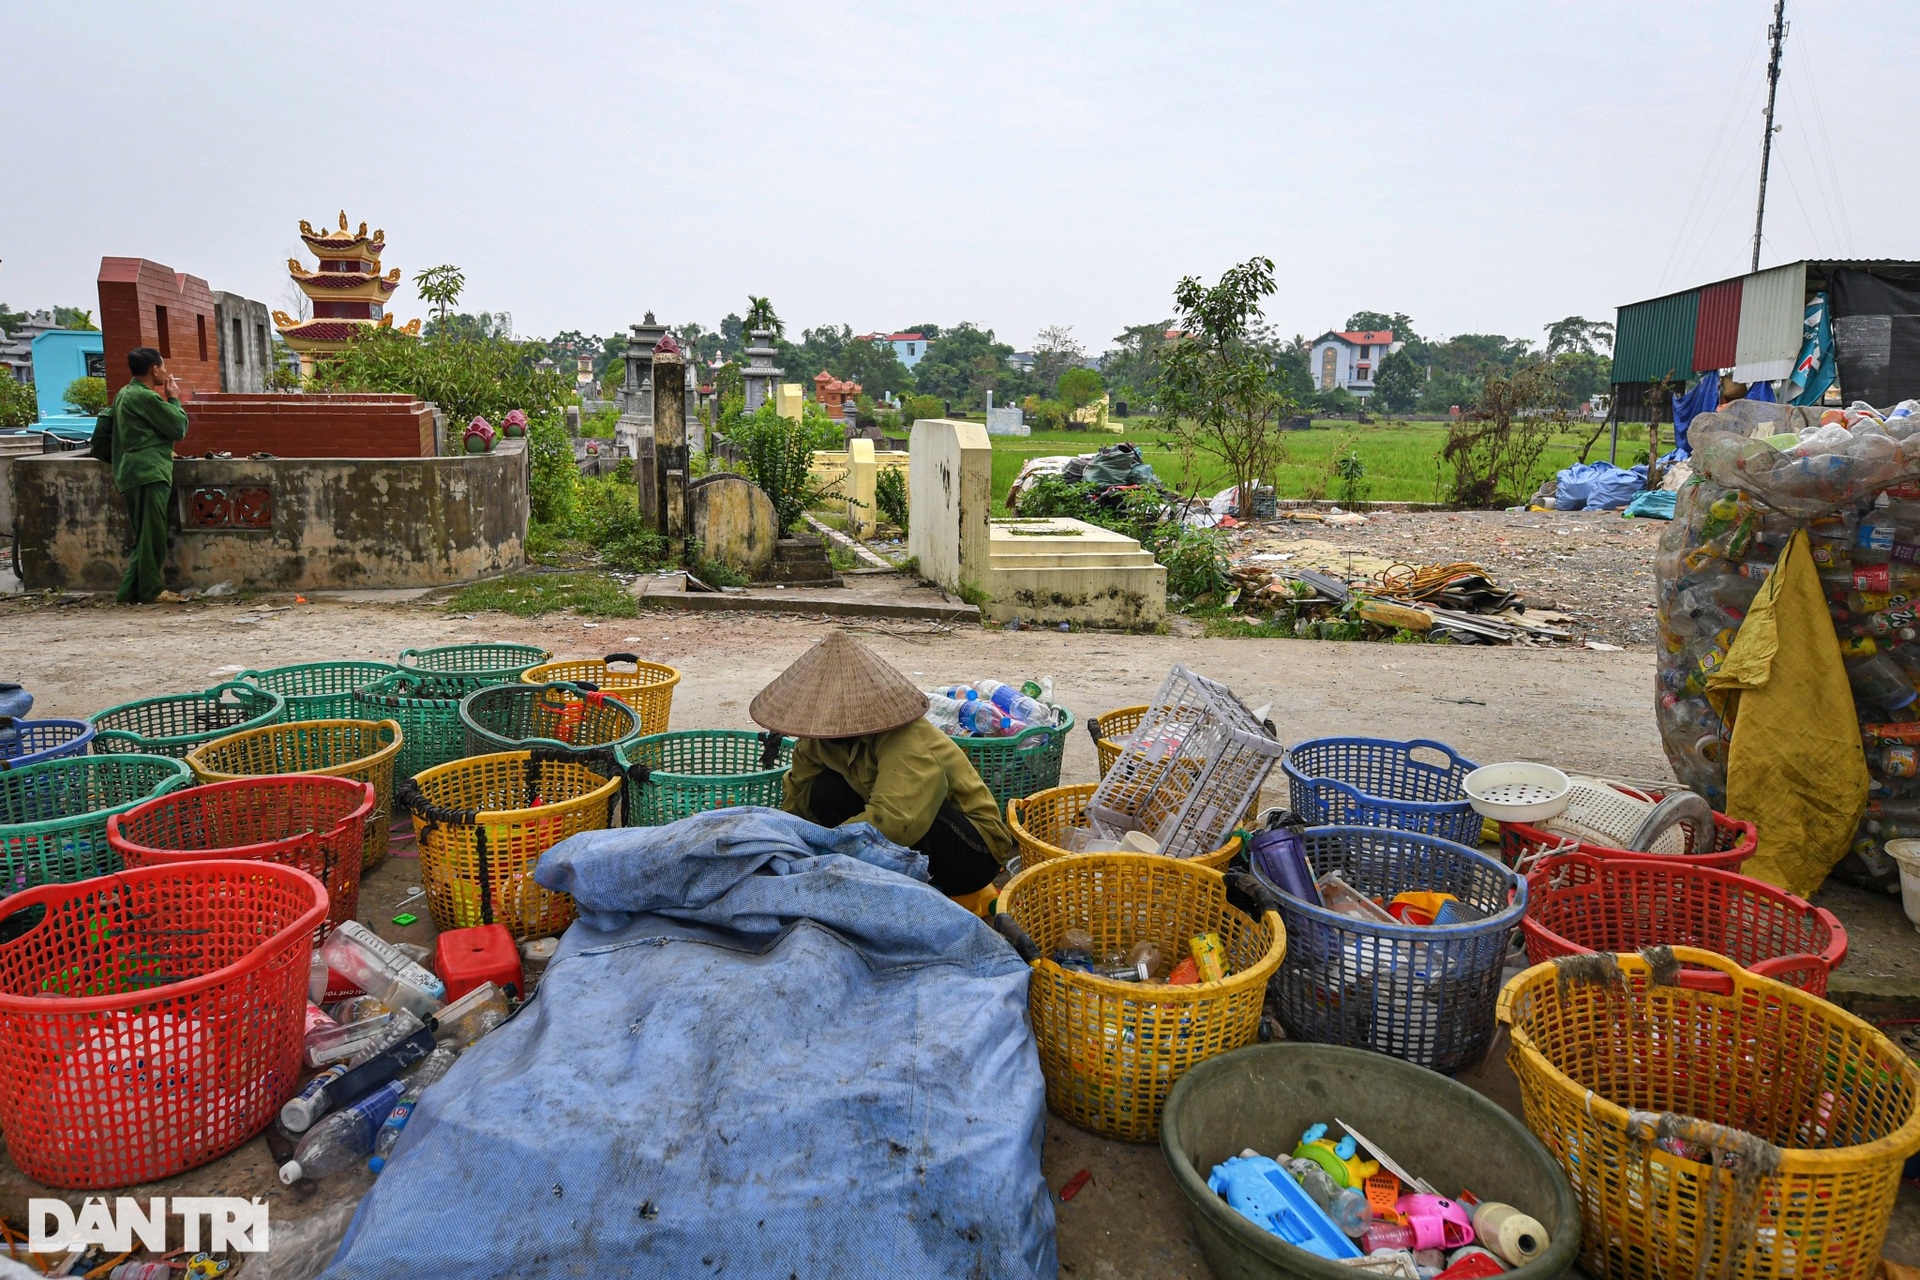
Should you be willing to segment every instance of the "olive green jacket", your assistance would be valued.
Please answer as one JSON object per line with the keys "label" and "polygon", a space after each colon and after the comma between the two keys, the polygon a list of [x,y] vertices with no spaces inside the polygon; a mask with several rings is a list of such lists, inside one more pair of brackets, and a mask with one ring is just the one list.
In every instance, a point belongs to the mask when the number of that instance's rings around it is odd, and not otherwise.
{"label": "olive green jacket", "polygon": [[149,387],[137,381],[121,388],[107,414],[112,424],[112,461],[114,484],[123,493],[145,484],[172,483],[172,443],[186,438],[189,416],[182,405],[167,400]]}
{"label": "olive green jacket", "polygon": [[1015,848],[995,800],[971,762],[948,735],[923,717],[886,733],[843,739],[802,739],[795,748],[784,786],[783,808],[813,822],[807,802],[813,779],[825,769],[840,773],[868,805],[848,822],[869,822],[894,843],[909,847],[925,835],[948,797],[972,822],[995,857],[1004,864]]}

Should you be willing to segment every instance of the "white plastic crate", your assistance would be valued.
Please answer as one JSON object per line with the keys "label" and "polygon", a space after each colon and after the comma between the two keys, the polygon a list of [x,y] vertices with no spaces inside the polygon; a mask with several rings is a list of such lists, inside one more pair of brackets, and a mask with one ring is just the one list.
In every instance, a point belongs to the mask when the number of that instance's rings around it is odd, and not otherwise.
{"label": "white plastic crate", "polygon": [[1176,664],[1135,732],[1090,799],[1086,811],[1088,823],[1102,838],[1117,839],[1130,830],[1152,835],[1166,855],[1186,858],[1208,853],[1225,843],[1259,795],[1260,789],[1285,750],[1228,688]]}

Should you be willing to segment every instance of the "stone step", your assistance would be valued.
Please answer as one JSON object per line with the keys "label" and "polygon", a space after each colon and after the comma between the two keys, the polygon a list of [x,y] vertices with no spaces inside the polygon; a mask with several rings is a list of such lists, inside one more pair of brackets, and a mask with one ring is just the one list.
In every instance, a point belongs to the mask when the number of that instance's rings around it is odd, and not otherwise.
{"label": "stone step", "polygon": [[994,570],[1030,569],[1035,570],[1060,569],[1146,567],[1156,563],[1151,555],[1142,550],[1092,550],[1081,552],[1038,551],[1027,554],[1017,554],[996,549],[990,558]]}
{"label": "stone step", "polygon": [[819,538],[802,536],[782,538],[776,542],[775,558],[776,562],[797,563],[816,562],[829,563],[829,557],[824,543]]}
{"label": "stone step", "polygon": [[782,561],[777,559],[769,564],[761,581],[791,585],[826,586],[842,586],[842,581],[832,564],[824,556],[818,561]]}

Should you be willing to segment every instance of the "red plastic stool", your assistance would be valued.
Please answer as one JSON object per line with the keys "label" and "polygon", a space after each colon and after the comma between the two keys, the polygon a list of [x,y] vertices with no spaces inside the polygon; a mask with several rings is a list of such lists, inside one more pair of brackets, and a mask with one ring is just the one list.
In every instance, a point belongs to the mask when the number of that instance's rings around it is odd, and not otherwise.
{"label": "red plastic stool", "polygon": [[511,934],[502,924],[487,924],[442,932],[438,935],[434,969],[446,986],[446,999],[451,1002],[489,980],[517,997],[524,993],[524,981],[520,954]]}

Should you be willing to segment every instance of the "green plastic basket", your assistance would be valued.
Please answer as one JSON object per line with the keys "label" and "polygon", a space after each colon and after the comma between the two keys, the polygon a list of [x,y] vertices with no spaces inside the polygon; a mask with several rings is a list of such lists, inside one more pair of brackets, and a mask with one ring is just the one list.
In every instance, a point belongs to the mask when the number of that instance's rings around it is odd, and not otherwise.
{"label": "green plastic basket", "polygon": [[459,644],[421,649],[407,648],[398,655],[398,664],[404,671],[485,678],[484,684],[517,683],[528,668],[549,661],[550,652],[537,646],[499,642]]}
{"label": "green plastic basket", "polygon": [[640,713],[613,695],[605,695],[571,682],[488,686],[465,697],[459,712],[465,731],[465,749],[468,756],[539,748],[580,753],[598,748],[609,748],[638,739],[641,729]]}
{"label": "green plastic basket", "polygon": [[282,695],[250,684],[226,682],[198,692],[162,696],[126,703],[99,712],[88,718],[97,730],[90,749],[97,755],[136,753],[182,758],[195,747],[227,735],[281,722],[286,705]]}
{"label": "green plastic basket", "polygon": [[353,692],[377,680],[401,670],[395,663],[367,660],[349,660],[288,665],[269,669],[243,671],[236,679],[282,695],[286,699],[285,722],[357,718]]}
{"label": "green plastic basket", "polygon": [[0,897],[39,884],[73,882],[122,871],[122,860],[110,847],[106,835],[107,818],[191,783],[193,774],[183,761],[152,754],[71,756],[0,772]]}
{"label": "green plastic basket", "polygon": [[644,736],[615,750],[626,777],[626,826],[660,826],[697,813],[742,805],[780,807],[784,779],[790,768],[795,739],[783,738],[774,768],[761,767],[767,735],[749,730],[690,730]]}
{"label": "green plastic basket", "polygon": [[395,780],[410,778],[425,770],[466,756],[465,732],[459,713],[461,701],[468,695],[495,682],[482,675],[431,674],[403,671],[382,678],[352,693],[357,705],[351,718],[370,720],[393,719],[402,725],[402,747],[395,765]]}
{"label": "green plastic basket", "polygon": [[1035,725],[1009,737],[956,737],[953,741],[971,761],[1003,812],[1009,800],[1024,798],[1059,785],[1065,744],[1075,722],[1071,711],[1061,707],[1061,724],[1053,726]]}

